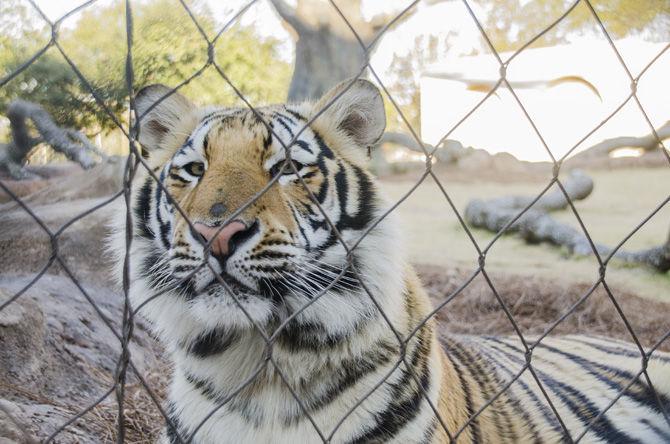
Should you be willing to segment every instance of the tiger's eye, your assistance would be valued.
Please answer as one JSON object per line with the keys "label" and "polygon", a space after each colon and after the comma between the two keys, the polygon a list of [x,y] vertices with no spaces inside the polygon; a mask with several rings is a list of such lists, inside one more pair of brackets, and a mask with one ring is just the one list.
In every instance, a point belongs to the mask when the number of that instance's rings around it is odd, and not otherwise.
{"label": "tiger's eye", "polygon": [[[275,177],[280,171],[286,161],[287,160],[283,160],[285,161],[279,162],[272,167],[269,172],[270,172],[271,177]],[[289,165],[287,165],[282,174],[284,176],[295,174],[293,168]],[[299,171],[305,167],[305,165],[293,159],[293,163],[294,163],[297,171]]]}
{"label": "tiger's eye", "polygon": [[185,165],[184,168],[190,175],[194,176],[199,177],[203,175],[205,171],[205,167],[204,163],[200,162],[192,162]]}

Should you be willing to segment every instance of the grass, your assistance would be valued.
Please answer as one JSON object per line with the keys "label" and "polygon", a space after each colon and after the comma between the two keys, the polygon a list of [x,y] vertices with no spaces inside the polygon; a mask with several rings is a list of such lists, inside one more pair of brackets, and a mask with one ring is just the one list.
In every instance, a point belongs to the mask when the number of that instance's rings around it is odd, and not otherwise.
{"label": "grass", "polygon": [[[576,203],[576,208],[593,240],[614,247],[660,204],[667,198],[670,187],[670,171],[666,168],[649,168],[588,171],[595,183],[594,193],[586,199]],[[397,212],[406,234],[406,248],[413,262],[474,270],[477,266],[478,253],[433,179],[429,177],[398,207]],[[486,270],[502,273],[536,276],[561,282],[592,283],[598,279],[598,263],[595,257],[576,257],[567,255],[564,250],[550,245],[529,245],[512,235],[500,237],[486,255]],[[453,180],[447,171],[440,171],[437,176],[461,214],[468,202],[475,198],[488,198],[511,195],[538,195],[549,181],[549,178],[512,181],[507,177],[479,179],[475,177],[464,179],[462,175]],[[670,301],[670,274],[663,275],[644,267],[633,267],[613,262],[607,269],[607,281],[613,292],[630,292],[649,299]],[[631,250],[642,249],[662,244],[667,239],[670,222],[670,204],[664,207],[625,243],[623,248]],[[412,180],[407,174],[401,179],[383,180],[383,188],[391,201],[395,202],[409,190],[419,177],[418,172]],[[483,249],[495,235],[484,230],[473,230],[474,239]],[[575,227],[580,226],[570,210],[554,213],[556,218]]]}

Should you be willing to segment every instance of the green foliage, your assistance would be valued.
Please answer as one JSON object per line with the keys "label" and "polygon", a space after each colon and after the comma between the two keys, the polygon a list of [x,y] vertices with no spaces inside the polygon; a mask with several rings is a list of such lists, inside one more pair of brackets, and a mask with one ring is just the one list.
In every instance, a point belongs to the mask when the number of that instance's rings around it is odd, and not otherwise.
{"label": "green foliage", "polygon": [[[389,71],[392,80],[389,90],[402,114],[414,130],[419,134],[420,128],[420,91],[419,86],[420,78],[427,66],[438,61],[440,56],[446,53],[450,47],[449,38],[441,39],[436,36],[418,35],[414,40],[414,47],[405,54],[394,54]],[[386,104],[388,128],[394,131],[408,132],[408,128],[397,109],[391,104]]]}
{"label": "green foliage", "polygon": [[[476,0],[487,13],[485,28],[497,51],[515,50],[542,31],[565,12],[574,0],[534,0],[530,1],[520,0]],[[644,37],[651,40],[666,41],[670,38],[670,2],[666,0],[610,0],[606,1],[592,2],[593,7],[604,24],[609,34],[614,38],[621,38],[646,31]],[[591,32],[600,33],[597,23],[587,5],[581,1],[553,30],[542,36],[534,46],[548,46],[566,42],[567,34]]]}
{"label": "green foliage", "polygon": [[[175,87],[207,64],[207,44],[184,9],[174,0],[149,0],[133,4],[134,43],[132,49],[135,89],[155,82]],[[62,27],[58,40],[68,56],[81,71],[107,106],[119,120],[127,119],[127,90],[125,74],[126,54],[126,19],[123,1],[102,7],[90,6],[76,17],[76,24]],[[59,124],[87,129],[89,133],[113,129],[113,122],[95,101],[89,90],[82,84],[57,50],[52,48],[26,70],[0,89],[0,114],[12,99],[21,98],[39,103],[51,113]],[[251,28],[237,25],[227,30],[217,41],[215,48],[215,60],[232,82],[251,103],[280,101],[285,100],[291,69],[288,63],[280,60],[277,54],[278,41],[270,39],[261,39]],[[34,29],[23,7],[14,0],[5,0],[0,8],[0,31],[11,29],[16,31],[0,33],[0,77],[9,74],[35,52],[49,40],[46,28]],[[213,67],[209,66],[202,75],[191,81],[181,91],[199,103],[228,105],[239,104],[237,96]],[[214,38],[221,24],[214,23],[208,10],[199,2],[190,2],[196,18],[210,38]],[[20,25],[16,27],[16,17],[24,17]]]}

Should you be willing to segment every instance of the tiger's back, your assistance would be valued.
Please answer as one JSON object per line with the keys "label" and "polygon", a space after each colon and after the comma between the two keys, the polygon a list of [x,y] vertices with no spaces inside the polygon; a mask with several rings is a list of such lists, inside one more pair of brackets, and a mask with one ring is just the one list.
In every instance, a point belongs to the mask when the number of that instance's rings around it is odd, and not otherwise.
{"label": "tiger's back", "polygon": [[[518,336],[506,337],[484,337],[458,336],[446,339],[443,345],[449,361],[453,364],[463,390],[468,420],[458,428],[455,434],[461,433],[467,442],[557,442],[569,440],[599,443],[670,442],[670,428],[667,415],[670,408],[670,355],[656,351],[648,361],[645,375],[642,371],[642,354],[634,345],[606,338],[581,335],[544,337],[528,356]],[[526,336],[527,345],[533,346],[537,338]],[[651,382],[653,389],[648,385],[647,374]]]}

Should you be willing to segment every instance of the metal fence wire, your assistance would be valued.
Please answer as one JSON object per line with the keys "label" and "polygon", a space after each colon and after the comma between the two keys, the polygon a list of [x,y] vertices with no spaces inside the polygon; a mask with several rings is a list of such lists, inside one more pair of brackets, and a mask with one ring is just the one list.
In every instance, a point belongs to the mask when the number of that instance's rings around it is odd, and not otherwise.
{"label": "metal fence wire", "polygon": [[[45,274],[52,265],[58,264],[119,341],[121,351],[117,362],[112,385],[106,388],[101,396],[79,411],[43,441],[52,442],[65,430],[114,393],[118,407],[116,426],[117,442],[124,442],[126,434],[125,404],[127,373],[132,372],[162,415],[178,442],[188,443],[214,413],[254,380],[265,365],[273,365],[324,443],[330,442],[341,425],[391,374],[396,368],[406,362],[405,346],[418,329],[454,299],[479,275],[483,277],[523,345],[526,359],[521,369],[495,394],[457,430],[448,430],[424,390],[424,394],[451,442],[455,442],[465,428],[516,381],[525,372],[530,372],[556,417],[567,442],[578,442],[612,405],[641,377],[653,388],[647,370],[648,359],[670,335],[669,330],[651,347],[645,350],[607,283],[606,272],[610,260],[626,241],[670,201],[670,194],[646,217],[604,258],[600,255],[559,176],[564,160],[592,134],[606,123],[627,103],[634,101],[670,165],[670,157],[636,94],[637,86],[645,73],[670,46],[666,46],[636,76],[630,71],[600,18],[589,0],[577,0],[549,25],[505,60],[499,55],[467,0],[462,0],[471,18],[499,65],[499,78],[494,87],[445,134],[438,146],[501,87],[509,91],[553,163],[553,176],[536,198],[502,228],[486,246],[480,246],[463,220],[446,189],[433,171],[434,152],[427,149],[371,65],[369,60],[372,47],[398,19],[417,6],[419,0],[413,1],[381,29],[371,43],[366,45],[338,6],[335,0],[324,1],[323,8],[333,8],[346,24],[366,55],[366,62],[360,67],[359,76],[367,72],[381,87],[418,144],[424,148],[425,169],[416,183],[372,225],[377,224],[411,195],[428,176],[434,180],[478,253],[478,264],[473,272],[456,291],[446,297],[414,331],[408,338],[396,331],[382,309],[381,314],[398,341],[402,354],[390,372],[358,400],[332,430],[320,430],[274,360],[272,352],[274,340],[287,323],[329,290],[350,270],[357,278],[367,295],[379,309],[379,305],[357,272],[352,253],[373,227],[369,227],[356,242],[347,244],[314,196],[309,194],[347,254],[347,265],[333,281],[298,312],[288,319],[270,336],[245,312],[266,344],[266,352],[257,369],[247,380],[241,381],[238,389],[223,399],[218,407],[203,417],[199,427],[188,436],[181,436],[162,406],[161,401],[133,361],[129,352],[136,316],[143,306],[132,307],[129,301],[129,252],[132,239],[133,215],[130,205],[133,178],[138,170],[143,168],[168,193],[142,156],[137,137],[142,116],[132,119],[135,113],[135,88],[133,68],[133,24],[132,1],[125,0],[125,22],[127,42],[125,77],[130,103],[129,121],[134,123],[127,126],[117,119],[59,42],[59,27],[66,18],[94,4],[96,0],[85,2],[55,21],[51,21],[33,0],[27,0],[51,29],[51,40],[13,72],[0,80],[0,89],[51,48],[56,48],[84,86],[127,139],[130,153],[126,162],[122,189],[101,203],[74,217],[56,231],[51,230],[2,180],[0,186],[48,235],[51,245],[51,253],[47,262],[27,285],[0,305],[0,312],[18,299]],[[563,20],[579,3],[583,2],[630,81],[630,91],[618,107],[560,158],[555,157],[506,76],[507,69],[517,56]],[[531,342],[524,337],[512,313],[501,297],[486,270],[486,255],[498,239],[555,184],[560,190],[589,242],[599,266],[597,281],[537,339]],[[640,369],[621,392],[577,435],[566,427],[533,368],[533,350],[548,335],[599,287],[603,288],[640,352]],[[126,253],[123,278],[123,316],[119,332],[78,280],[59,252],[59,236],[72,224],[116,200],[122,196],[126,204]],[[333,98],[291,141],[282,141],[247,100],[217,62],[214,49],[219,37],[259,0],[253,0],[237,12],[212,39],[208,36],[187,4],[180,0],[181,7],[187,12],[207,46],[207,61],[202,67],[155,103],[160,102],[209,69],[217,72],[221,78],[265,125],[286,150],[286,156],[290,159],[290,147],[308,125],[336,101],[344,92]],[[245,310],[233,292],[205,259],[197,269],[153,298],[175,287],[204,267],[210,268],[222,286],[228,290],[241,310]],[[276,175],[266,186],[222,224],[232,220],[269,189],[280,175]],[[297,173],[296,166],[288,161],[283,168],[291,168]],[[191,226],[187,216],[173,201],[177,209]],[[298,175],[305,189],[310,192],[303,179]],[[668,412],[663,412],[669,424]]]}

